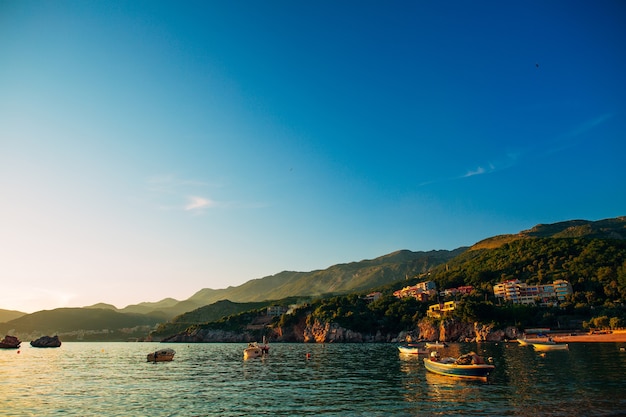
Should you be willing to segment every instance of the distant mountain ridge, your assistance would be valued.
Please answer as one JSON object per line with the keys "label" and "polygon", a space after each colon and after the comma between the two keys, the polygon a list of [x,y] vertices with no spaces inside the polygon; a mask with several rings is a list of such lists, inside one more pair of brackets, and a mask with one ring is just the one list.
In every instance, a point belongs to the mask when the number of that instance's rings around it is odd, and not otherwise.
{"label": "distant mountain ridge", "polygon": [[[496,248],[519,239],[554,238],[575,238],[626,239],[626,216],[596,221],[575,220],[550,224],[541,224],[517,234],[495,236],[479,242],[469,248],[463,247],[452,251],[438,250],[427,252],[397,251],[374,259],[335,265],[323,270],[307,272],[284,271],[274,275],[249,281],[239,286],[217,290],[205,288],[200,290],[188,299],[181,301],[169,298],[153,303],[142,303],[118,309],[109,304],[101,303],[86,308],[58,309],[27,314],[0,309],[0,318],[9,317],[0,323],[0,334],[12,331],[39,332],[43,334],[61,330],[71,333],[77,330],[86,330],[90,334],[98,333],[108,335],[109,339],[122,340],[138,333],[132,329],[149,327],[169,320],[177,316],[223,300],[228,300],[233,303],[249,303],[283,299],[289,297],[314,297],[363,292],[389,285],[400,285],[405,278],[414,277],[432,270],[447,263],[464,254],[480,249]],[[227,305],[234,311],[244,307],[238,305]],[[206,314],[214,314],[218,309],[202,310]],[[9,316],[3,315],[7,311]]]}
{"label": "distant mountain ridge", "polygon": [[470,250],[485,249],[491,249],[499,247],[505,244],[519,239],[540,238],[584,238],[613,239],[622,240],[626,239],[626,215],[614,218],[606,219],[596,221],[578,220],[574,220],[559,222],[551,224],[539,224],[530,229],[522,231],[516,234],[497,235],[483,240],[470,247]]}
{"label": "distant mountain ridge", "polygon": [[[157,314],[173,317],[222,300],[228,300],[236,303],[257,302],[281,299],[294,296],[320,296],[326,294],[337,294],[364,291],[425,272],[440,264],[444,263],[468,249],[464,247],[450,251],[446,250],[436,250],[425,252],[414,252],[407,250],[400,250],[374,259],[334,265],[326,269],[307,272],[284,271],[277,274],[249,281],[239,286],[222,289],[204,288],[192,295],[189,299],[181,301],[169,298],[153,303],[149,302],[131,305],[117,311],[124,313]],[[95,306],[103,307],[103,303]]]}
{"label": "distant mountain ridge", "polygon": [[23,316],[27,314],[27,313],[22,312],[13,310],[8,310],[0,309],[0,323],[9,321]]}

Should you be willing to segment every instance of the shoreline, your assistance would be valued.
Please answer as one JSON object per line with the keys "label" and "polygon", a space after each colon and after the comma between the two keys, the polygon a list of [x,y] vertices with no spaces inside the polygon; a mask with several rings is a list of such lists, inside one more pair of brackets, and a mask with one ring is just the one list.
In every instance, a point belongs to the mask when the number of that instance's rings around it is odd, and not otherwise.
{"label": "shoreline", "polygon": [[552,336],[555,342],[563,342],[572,343],[579,342],[612,343],[626,343],[626,331],[622,330],[616,331],[606,334],[578,334],[574,336],[568,335],[564,336],[560,336],[556,335]]}

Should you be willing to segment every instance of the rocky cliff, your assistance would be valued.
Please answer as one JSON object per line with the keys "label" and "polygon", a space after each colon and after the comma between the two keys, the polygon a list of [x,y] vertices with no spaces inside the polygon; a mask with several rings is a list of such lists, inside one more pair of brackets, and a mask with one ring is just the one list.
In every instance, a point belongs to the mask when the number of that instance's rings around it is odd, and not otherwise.
{"label": "rocky cliff", "polygon": [[336,323],[322,322],[316,319],[308,324],[303,320],[289,327],[279,327],[262,331],[232,331],[203,329],[199,328],[191,330],[166,338],[163,342],[199,343],[206,342],[248,342],[261,339],[266,335],[270,341],[283,342],[328,343],[396,342],[434,341],[459,342],[484,341],[497,341],[516,338],[518,334],[517,328],[496,329],[491,325],[476,323],[466,323],[452,319],[436,322],[429,319],[422,320],[414,330],[402,332],[398,334],[383,334],[379,331],[372,333],[362,333],[341,327]]}

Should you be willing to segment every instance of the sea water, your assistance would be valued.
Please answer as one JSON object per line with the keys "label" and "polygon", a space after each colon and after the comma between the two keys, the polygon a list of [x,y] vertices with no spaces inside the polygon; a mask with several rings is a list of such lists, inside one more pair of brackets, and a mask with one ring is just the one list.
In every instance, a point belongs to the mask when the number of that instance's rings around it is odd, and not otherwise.
{"label": "sea water", "polygon": [[[393,344],[272,344],[269,357],[243,360],[244,344],[77,343],[64,343],[60,348],[38,349],[24,344],[20,350],[0,350],[0,415],[7,416],[305,416],[430,416],[438,415],[485,416],[626,416],[626,352],[621,352],[618,344],[571,343],[569,350],[541,353],[512,343],[454,344],[440,353],[445,356],[455,356],[473,350],[492,359],[497,367],[487,382],[460,380],[426,372],[422,357],[401,355]],[[146,354],[163,347],[173,348],[177,352],[173,362],[148,363]]]}

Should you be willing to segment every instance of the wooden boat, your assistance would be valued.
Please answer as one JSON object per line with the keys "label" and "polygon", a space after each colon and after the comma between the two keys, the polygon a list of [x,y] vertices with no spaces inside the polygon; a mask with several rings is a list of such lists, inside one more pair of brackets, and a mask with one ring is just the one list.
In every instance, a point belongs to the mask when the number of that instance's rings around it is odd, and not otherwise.
{"label": "wooden boat", "polygon": [[441,342],[437,341],[438,342],[429,342],[425,343],[426,348],[432,349],[436,349],[448,347],[448,346],[445,342]]}
{"label": "wooden boat", "polygon": [[264,339],[263,345],[259,345],[257,342],[253,342],[249,343],[248,347],[244,349],[243,353],[244,355],[244,359],[250,359],[260,357],[265,355],[269,353],[269,345],[265,341],[265,337]]}
{"label": "wooden boat", "polygon": [[491,364],[485,364],[483,359],[473,352],[463,355],[458,358],[439,358],[436,352],[432,352],[431,357],[423,359],[426,369],[431,372],[442,375],[467,379],[475,379],[486,380],[489,375],[496,367]]}
{"label": "wooden boat", "polygon": [[557,343],[553,341],[546,341],[542,342],[536,342],[532,343],[533,348],[538,351],[543,351],[564,350],[568,350],[568,344],[564,343]]}
{"label": "wooden boat", "polygon": [[405,354],[412,355],[427,354],[430,352],[429,351],[425,349],[421,349],[421,348],[417,346],[408,345],[406,346],[397,346],[398,349],[400,353]]}
{"label": "wooden boat", "polygon": [[8,335],[6,335],[0,342],[0,348],[5,349],[16,349],[20,347],[21,341],[16,337]]}
{"label": "wooden boat", "polygon": [[155,362],[172,361],[174,356],[176,352],[174,350],[169,348],[164,348],[166,349],[161,349],[151,353],[147,355],[147,362]]}

